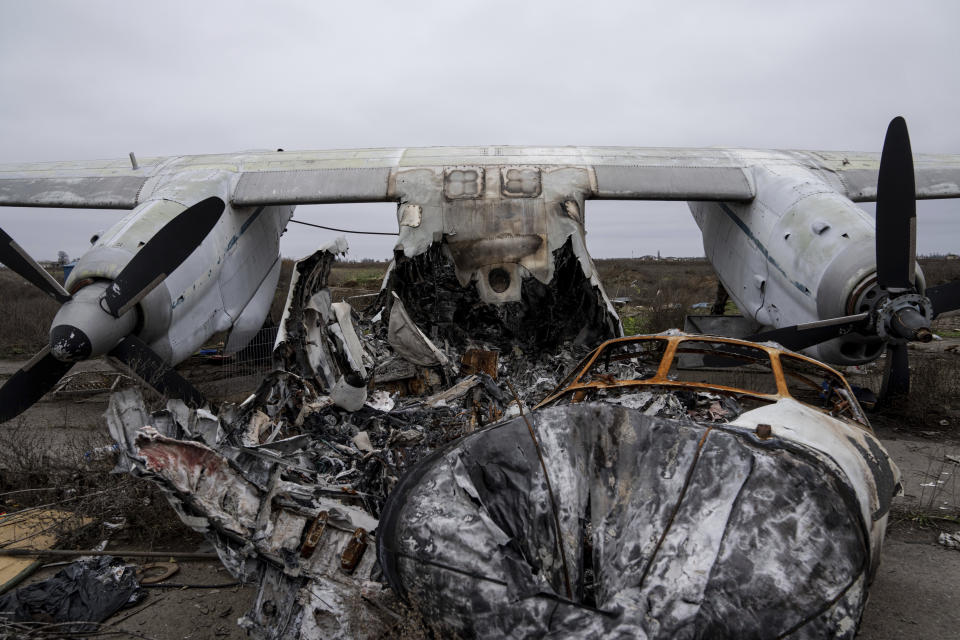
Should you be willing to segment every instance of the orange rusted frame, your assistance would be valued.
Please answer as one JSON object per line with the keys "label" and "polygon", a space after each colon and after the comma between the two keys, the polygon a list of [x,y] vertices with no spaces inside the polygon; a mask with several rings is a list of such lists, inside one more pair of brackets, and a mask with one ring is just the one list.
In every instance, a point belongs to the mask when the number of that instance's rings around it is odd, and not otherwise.
{"label": "orange rusted frame", "polygon": [[[641,386],[651,386],[696,389],[746,395],[771,402],[788,397],[812,406],[790,394],[779,357],[784,350],[758,343],[723,337],[677,334],[673,335],[656,335],[634,336],[612,339],[605,342],[598,347],[581,363],[577,372],[567,384],[562,384],[534,408],[539,408],[566,394],[581,391],[578,399],[575,395],[574,402],[581,400],[586,390]],[[674,360],[678,345],[684,342],[694,342],[725,343],[748,346],[764,351],[768,354],[778,390],[777,394],[764,394],[736,387],[709,383],[669,380],[667,375]],[[605,350],[619,343],[649,341],[651,340],[666,341],[667,345],[661,359],[656,373],[653,377],[640,380],[621,380],[612,378],[580,383],[581,379]],[[850,399],[855,397],[844,376],[834,369],[816,360],[790,351],[791,356],[808,362],[837,376],[843,383]],[[616,360],[627,359],[631,356],[625,355]]]}

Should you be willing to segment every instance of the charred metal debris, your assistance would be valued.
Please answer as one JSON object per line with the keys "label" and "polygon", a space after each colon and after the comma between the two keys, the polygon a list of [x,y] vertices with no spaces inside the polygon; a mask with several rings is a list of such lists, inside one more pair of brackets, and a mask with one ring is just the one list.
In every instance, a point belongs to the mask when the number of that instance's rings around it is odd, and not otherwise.
{"label": "charred metal debris", "polygon": [[[122,452],[117,469],[158,482],[185,523],[210,537],[226,567],[238,578],[260,584],[256,605],[240,622],[257,638],[363,637],[380,633],[394,623],[394,595],[384,586],[374,547],[379,517],[387,497],[404,473],[435,449],[518,411],[517,401],[531,405],[546,395],[595,342],[619,334],[619,324],[597,282],[586,277],[568,242],[555,252],[557,271],[548,283],[524,277],[518,299],[499,307],[483,302],[474,282],[460,287],[445,243],[407,259],[400,251],[376,303],[360,314],[344,302],[333,302],[326,283],[332,263],[348,248],[342,237],[296,264],[274,353],[275,370],[266,376],[255,393],[242,404],[196,411],[173,399],[161,411],[149,412],[137,389],[113,394],[107,414],[108,425]],[[516,399],[503,382],[511,379],[520,393]]]}
{"label": "charred metal debris", "polygon": [[[398,250],[376,303],[360,313],[344,302],[333,302],[326,281],[332,263],[347,247],[341,238],[296,264],[274,352],[275,368],[245,402],[195,411],[175,399],[151,413],[136,389],[113,394],[106,419],[121,452],[117,469],[158,482],[184,522],[207,535],[233,576],[260,585],[254,608],[239,621],[256,638],[283,639],[379,637],[398,623],[398,597],[419,607],[443,634],[484,637],[576,637],[616,633],[642,638],[708,635],[751,636],[776,627],[781,637],[852,637],[877,560],[891,491],[898,476],[855,409],[846,384],[825,389],[830,406],[811,409],[788,392],[776,348],[761,346],[750,352],[735,340],[708,349],[685,346],[683,334],[662,335],[649,344],[590,348],[622,331],[577,235],[550,241],[549,267],[522,262],[544,247],[529,239],[513,262],[498,267],[481,240],[422,243],[417,251]],[[668,362],[676,356],[706,362],[746,354],[751,376],[773,374],[773,387],[737,393],[730,386],[678,382]],[[781,414],[816,423],[818,437],[792,433],[773,419]],[[401,207],[401,242],[420,224],[419,212]],[[525,407],[548,405],[528,415]]]}

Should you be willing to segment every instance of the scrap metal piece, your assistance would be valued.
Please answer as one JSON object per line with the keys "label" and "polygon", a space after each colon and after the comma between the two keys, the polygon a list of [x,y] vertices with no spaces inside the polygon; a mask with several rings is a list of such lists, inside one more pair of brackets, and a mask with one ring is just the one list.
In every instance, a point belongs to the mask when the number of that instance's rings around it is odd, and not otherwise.
{"label": "scrap metal piece", "polygon": [[426,398],[423,402],[424,406],[431,407],[445,405],[449,402],[461,397],[466,394],[469,390],[482,383],[477,375],[472,375],[465,378],[450,388]]}
{"label": "scrap metal piece", "polygon": [[317,380],[325,390],[333,387],[336,381],[337,368],[326,331],[327,324],[334,317],[329,292],[326,287],[330,269],[337,256],[347,252],[347,242],[342,236],[323,246],[310,256],[296,262],[292,274],[286,302],[274,347],[274,362],[281,368],[305,378]]}
{"label": "scrap metal piece", "polygon": [[199,442],[178,440],[162,436],[151,427],[144,427],[138,433],[135,440],[135,456],[141,460],[145,471],[160,476],[182,494],[187,495],[205,511],[208,517],[217,521],[225,530],[235,534],[250,536],[256,528],[257,515],[260,509],[261,492],[240,473],[225,457]]}
{"label": "scrap metal piece", "polygon": [[351,539],[341,555],[341,560],[340,565],[343,572],[349,574],[353,573],[362,558],[367,547],[366,537],[367,533],[362,527],[356,529]]}
{"label": "scrap metal piece", "polygon": [[325,529],[329,515],[329,511],[320,511],[312,522],[307,532],[302,546],[300,552],[301,557],[307,559],[311,556],[319,543]]}
{"label": "scrap metal piece", "polygon": [[410,317],[399,297],[394,291],[390,314],[388,339],[395,352],[405,359],[414,364],[424,366],[444,365],[448,364],[449,360],[420,329]]}

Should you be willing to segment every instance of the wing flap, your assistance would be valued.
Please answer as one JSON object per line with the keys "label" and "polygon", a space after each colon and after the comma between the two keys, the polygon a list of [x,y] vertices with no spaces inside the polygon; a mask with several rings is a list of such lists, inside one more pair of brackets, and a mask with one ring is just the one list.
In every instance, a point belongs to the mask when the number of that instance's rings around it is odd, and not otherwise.
{"label": "wing flap", "polygon": [[595,197],[603,199],[659,200],[692,200],[749,201],[756,195],[755,187],[747,172],[737,167],[631,166],[602,165],[594,167],[597,183]]}
{"label": "wing flap", "polygon": [[239,206],[252,206],[278,204],[314,204],[345,202],[376,202],[390,200],[387,196],[390,173],[390,168],[350,168],[249,172],[244,172],[240,177],[232,198],[232,204]]}

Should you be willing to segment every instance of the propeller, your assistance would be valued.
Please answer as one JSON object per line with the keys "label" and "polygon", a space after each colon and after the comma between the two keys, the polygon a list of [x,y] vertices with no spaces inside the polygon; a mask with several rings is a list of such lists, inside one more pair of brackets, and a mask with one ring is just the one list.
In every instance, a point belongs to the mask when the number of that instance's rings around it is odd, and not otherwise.
{"label": "propeller", "polygon": [[174,368],[157,355],[148,345],[133,334],[127,336],[109,352],[108,358],[118,361],[145,383],[153,387],[162,395],[173,398],[180,398],[188,404],[199,408],[205,403],[205,398],[191,383],[177,373]]}
{"label": "propeller", "polygon": [[62,304],[71,299],[70,295],[56,280],[31,257],[5,232],[0,228],[0,262]]}
{"label": "propeller", "polygon": [[943,312],[960,308],[960,282],[953,282],[926,289],[923,294],[917,290],[915,282],[916,256],[916,195],[913,158],[906,122],[902,117],[896,117],[889,124],[881,154],[877,188],[875,253],[877,285],[880,291],[868,312],[806,324],[790,326],[755,334],[746,339],[757,341],[772,340],[797,351],[854,331],[864,335],[874,335],[884,340],[887,354],[880,399],[889,402],[893,397],[906,395],[909,391],[910,378],[907,343],[911,341],[929,342],[933,336],[929,326],[932,319]]}
{"label": "propeller", "polygon": [[112,282],[93,282],[71,295],[60,285],[8,235],[0,229],[0,261],[62,304],[54,319],[50,334],[50,342],[0,388],[0,421],[6,421],[20,414],[53,388],[77,361],[108,354],[161,393],[200,406],[204,401],[202,394],[134,334],[137,322],[133,307],[180,265],[202,243],[222,214],[226,204],[218,197],[210,197],[186,209],[163,226],[131,259]]}
{"label": "propeller", "polygon": [[756,342],[774,341],[791,350],[798,350],[854,332],[860,332],[869,326],[870,313],[861,313],[856,315],[840,317],[816,322],[794,325],[751,335],[745,339]]}
{"label": "propeller", "polygon": [[41,350],[23,367],[11,376],[0,390],[0,422],[5,422],[20,414],[35,403],[56,385],[59,381],[72,367],[74,363],[60,360],[52,355],[49,346]]}

